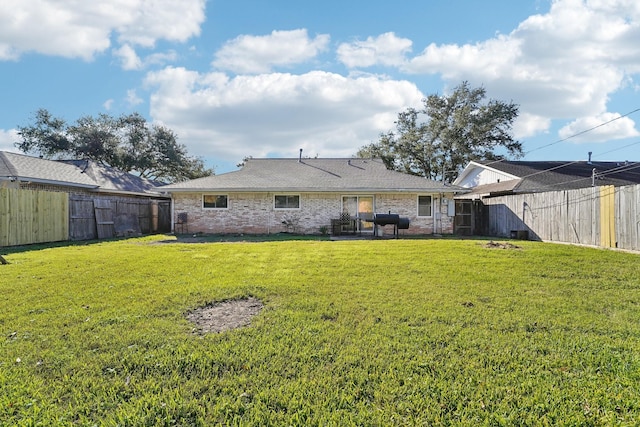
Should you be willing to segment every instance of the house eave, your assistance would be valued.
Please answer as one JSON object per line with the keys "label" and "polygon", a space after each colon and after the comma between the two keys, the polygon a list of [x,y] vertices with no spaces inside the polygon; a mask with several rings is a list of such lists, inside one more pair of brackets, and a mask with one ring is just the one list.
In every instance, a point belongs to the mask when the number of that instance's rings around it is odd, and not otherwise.
{"label": "house eave", "polygon": [[323,188],[315,188],[301,187],[297,188],[285,187],[255,188],[247,187],[234,187],[232,188],[192,188],[166,189],[158,189],[163,193],[209,193],[213,192],[222,193],[272,193],[276,192],[289,193],[465,193],[470,191],[469,189],[445,187],[427,188],[390,188],[368,187]]}
{"label": "house eave", "polygon": [[26,183],[35,183],[39,184],[60,186],[69,187],[74,187],[88,189],[95,189],[99,188],[98,186],[89,184],[73,183],[74,182],[52,180],[33,178],[20,176],[18,177],[0,177],[0,180],[5,181],[17,182]]}
{"label": "house eave", "polygon": [[94,191],[97,193],[105,193],[112,194],[133,196],[148,197],[154,197],[169,198],[169,196],[158,191],[152,191],[138,192],[122,190],[113,189],[105,188],[96,188]]}
{"label": "house eave", "polygon": [[490,171],[495,173],[504,175],[506,177],[513,179],[519,179],[520,177],[514,175],[493,167],[474,161],[470,161],[453,183],[455,185],[459,185],[473,170],[478,169],[482,169]]}

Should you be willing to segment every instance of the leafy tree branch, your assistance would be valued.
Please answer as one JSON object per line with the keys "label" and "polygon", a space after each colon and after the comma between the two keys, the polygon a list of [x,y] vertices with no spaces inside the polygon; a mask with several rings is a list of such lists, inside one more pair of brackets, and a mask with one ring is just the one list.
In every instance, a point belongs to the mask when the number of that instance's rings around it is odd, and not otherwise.
{"label": "leafy tree branch", "polygon": [[55,117],[46,109],[40,109],[34,115],[33,122],[25,126],[18,126],[18,133],[22,140],[14,145],[23,152],[54,160],[66,158],[87,159],[150,179],[169,183],[212,175],[215,171],[205,168],[202,160],[188,155],[186,147],[177,142],[177,136],[172,130],[161,125],[151,125],[138,113],[115,117],[105,114],[100,114],[96,117],[86,116],[79,118],[72,124],[67,124],[63,119]]}
{"label": "leafy tree branch", "polygon": [[396,130],[381,135],[379,141],[363,147],[357,153],[357,157],[376,157],[382,159],[388,168],[445,182],[452,182],[468,162],[474,160],[495,160],[508,157],[521,157],[523,152],[521,143],[514,140],[511,134],[513,122],[517,117],[519,108],[516,104],[491,99],[485,102],[486,92],[484,88],[473,88],[465,80],[448,96],[432,94],[422,101],[424,106],[421,110],[409,108],[399,113],[396,123]]}

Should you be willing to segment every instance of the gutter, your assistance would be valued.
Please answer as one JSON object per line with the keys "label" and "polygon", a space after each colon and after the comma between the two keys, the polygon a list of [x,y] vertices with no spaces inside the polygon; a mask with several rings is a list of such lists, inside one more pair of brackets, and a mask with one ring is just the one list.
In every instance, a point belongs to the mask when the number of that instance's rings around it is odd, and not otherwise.
{"label": "gutter", "polygon": [[170,198],[170,196],[165,193],[161,192],[150,191],[146,192],[140,192],[121,190],[97,187],[95,190],[96,193],[106,193],[124,195],[129,195],[149,197]]}
{"label": "gutter", "polygon": [[9,177],[6,176],[0,177],[0,181],[7,181],[17,183],[31,183],[60,186],[65,187],[81,188],[91,190],[96,193],[106,193],[124,195],[130,195],[150,197],[155,197],[167,198],[171,197],[161,192],[138,192],[122,190],[103,188],[94,184],[81,184],[72,182],[23,177]]}
{"label": "gutter", "polygon": [[243,187],[237,188],[183,188],[169,189],[159,188],[158,191],[162,193],[192,193],[215,192],[249,192],[254,193],[259,192],[270,193],[277,192],[290,193],[294,192],[315,193],[350,192],[348,193],[423,193],[427,192],[438,193],[466,193],[471,192],[471,189],[463,188],[442,187],[434,188],[357,188],[310,188],[306,187],[298,188],[287,187],[283,188],[265,188]]}
{"label": "gutter", "polygon": [[65,181],[50,180],[44,179],[33,178],[23,177],[0,177],[0,180],[14,182],[33,183],[62,186],[71,187],[75,187],[93,189],[98,189],[99,186],[92,184],[82,184]]}

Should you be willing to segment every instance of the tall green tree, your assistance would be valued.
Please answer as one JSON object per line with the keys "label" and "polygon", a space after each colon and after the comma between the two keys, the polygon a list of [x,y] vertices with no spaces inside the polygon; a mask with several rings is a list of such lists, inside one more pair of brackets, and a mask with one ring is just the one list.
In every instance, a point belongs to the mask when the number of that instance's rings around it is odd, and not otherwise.
{"label": "tall green tree", "polygon": [[32,124],[17,127],[21,140],[14,145],[24,153],[37,155],[43,158],[52,159],[72,158],[93,160],[101,164],[110,166],[123,171],[135,173],[142,177],[169,183],[212,175],[214,170],[205,168],[203,160],[189,155],[185,146],[177,142],[177,135],[170,129],[160,125],[150,125],[140,114],[136,113],[115,117],[105,114],[81,117],[72,124],[68,124],[62,119],[55,117],[46,109],[40,109],[34,115]]}
{"label": "tall green tree", "polygon": [[381,158],[388,168],[436,180],[447,182],[453,181],[468,162],[474,160],[497,160],[503,158],[517,158],[523,156],[522,143],[514,140],[511,134],[513,122],[517,117],[519,108],[516,104],[490,99],[485,102],[486,92],[483,87],[471,88],[465,80],[447,96],[433,94],[424,99],[422,109],[409,108],[399,114],[396,122],[396,130],[381,134],[379,141],[363,147],[357,153],[357,157],[374,157]]}

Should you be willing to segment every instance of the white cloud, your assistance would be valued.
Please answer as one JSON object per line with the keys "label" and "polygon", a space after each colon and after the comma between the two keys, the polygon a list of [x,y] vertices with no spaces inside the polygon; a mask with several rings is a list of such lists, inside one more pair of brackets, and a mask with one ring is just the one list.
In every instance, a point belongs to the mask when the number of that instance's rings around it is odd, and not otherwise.
{"label": "white cloud", "polygon": [[165,52],[159,52],[146,56],[143,61],[144,67],[147,67],[151,65],[164,65],[168,63],[176,61],[178,57],[177,53],[173,50]]}
{"label": "white cloud", "polygon": [[81,2],[73,0],[3,0],[0,4],[0,60],[15,60],[24,52],[34,52],[49,55],[89,60],[110,47],[112,34],[123,45],[132,45],[151,47],[159,40],[183,42],[200,33],[200,26],[205,20],[205,0],[184,0],[177,2],[170,0],[105,0],[97,2]]}
{"label": "white cloud", "polygon": [[338,157],[354,155],[361,146],[377,140],[380,133],[391,129],[398,112],[409,106],[419,107],[424,96],[412,82],[382,79],[372,76],[352,78],[326,72],[316,71],[300,75],[274,73],[254,76],[239,76],[232,78],[222,73],[201,74],[181,68],[168,67],[161,71],[148,73],[147,83],[153,90],[151,97],[151,117],[176,131],[191,153],[201,156],[236,162],[248,155],[256,157],[273,156],[295,157],[300,147],[310,155],[318,154],[323,157]]}
{"label": "white cloud", "polygon": [[530,136],[532,131],[544,131],[551,125],[551,119],[572,119],[576,117],[596,117],[604,115],[611,94],[630,82],[628,77],[640,72],[640,10],[640,3],[635,0],[554,0],[548,13],[530,16],[508,35],[498,35],[492,39],[472,44],[428,45],[423,52],[406,63],[403,71],[415,73],[441,74],[449,82],[469,81],[475,85],[483,85],[492,98],[511,100],[521,106],[520,133]]}
{"label": "white cloud", "polygon": [[143,99],[139,97],[134,89],[131,89],[127,91],[127,98],[126,96],[127,104],[131,107],[133,107],[138,105],[144,102]]}
{"label": "white cloud", "polygon": [[518,115],[518,116],[513,125],[513,133],[516,140],[530,137],[545,131],[550,127],[551,119],[549,118],[533,115],[525,112]]}
{"label": "white cloud", "polygon": [[113,50],[113,55],[120,60],[121,65],[122,69],[127,70],[138,70],[142,68],[142,61],[136,53],[134,49],[127,43],[119,48]]}
{"label": "white cloud", "polygon": [[237,73],[247,73],[254,74],[270,72],[274,67],[283,66],[292,66],[312,59],[327,48],[330,38],[327,34],[317,35],[314,39],[309,38],[306,28],[289,31],[273,31],[270,35],[262,36],[242,35],[226,43],[215,55],[212,65],[218,69],[227,70]]}
{"label": "white cloud", "polygon": [[591,142],[605,142],[613,140],[635,137],[639,136],[640,134],[635,128],[635,122],[628,117],[622,117],[617,113],[604,113],[596,116],[579,118],[561,129],[560,128],[559,135],[562,139],[571,137],[571,141],[576,143]]}
{"label": "white cloud", "polygon": [[163,65],[169,62],[174,62],[177,58],[177,53],[173,50],[163,53],[160,52],[149,55],[143,59],[139,57],[135,50],[130,45],[126,44],[118,48],[113,50],[113,55],[120,60],[121,68],[125,70],[138,70],[146,68],[151,65]]}
{"label": "white cloud", "polygon": [[18,152],[20,151],[15,148],[14,143],[20,141],[20,139],[16,129],[4,130],[0,128],[0,151]]}
{"label": "white cloud", "polygon": [[398,37],[392,32],[388,32],[375,37],[369,37],[364,41],[356,41],[349,43],[343,43],[337,48],[338,59],[348,67],[368,67],[376,65],[401,66],[405,60],[405,55],[411,51],[412,41],[408,39]]}
{"label": "white cloud", "polygon": [[113,108],[114,101],[113,99],[109,99],[103,103],[103,107],[107,110],[111,110],[112,106]]}

